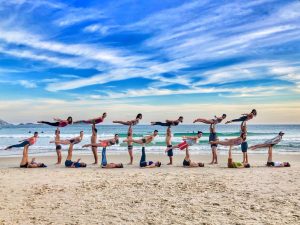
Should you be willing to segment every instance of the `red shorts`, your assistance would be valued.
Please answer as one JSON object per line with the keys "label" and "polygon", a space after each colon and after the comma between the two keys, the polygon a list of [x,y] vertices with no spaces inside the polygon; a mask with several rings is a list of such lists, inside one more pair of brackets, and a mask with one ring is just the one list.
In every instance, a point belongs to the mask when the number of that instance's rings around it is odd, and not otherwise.
{"label": "red shorts", "polygon": [[183,150],[187,148],[188,146],[187,142],[185,141],[181,143],[178,145],[178,146],[180,150]]}

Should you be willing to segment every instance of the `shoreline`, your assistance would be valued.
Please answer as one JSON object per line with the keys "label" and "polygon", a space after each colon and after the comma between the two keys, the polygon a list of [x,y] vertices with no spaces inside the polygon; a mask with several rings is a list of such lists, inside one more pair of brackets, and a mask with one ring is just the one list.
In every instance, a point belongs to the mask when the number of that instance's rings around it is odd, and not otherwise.
{"label": "shoreline", "polygon": [[[115,153],[107,154],[108,162],[123,163],[125,170],[128,166],[128,168],[139,168],[139,161],[142,154],[134,153],[134,161],[133,165],[127,165],[129,158],[128,153],[123,152],[121,153]],[[182,166],[182,162],[184,158],[184,153],[174,155],[173,160],[175,165],[169,166],[166,165],[169,159],[166,154],[158,153],[147,153],[147,160],[158,161],[162,162],[162,168],[167,168],[178,167]],[[211,154],[192,154],[191,157],[192,161],[200,162],[204,162],[206,167],[227,167],[227,154],[218,154],[218,165],[209,165],[211,158]],[[48,156],[35,154],[29,154],[29,159],[35,157],[37,162],[42,162],[46,164],[50,168],[63,168],[66,155],[63,151],[62,165],[55,165],[57,157],[54,153]],[[22,155],[16,156],[10,156],[0,157],[0,168],[14,168],[18,167],[21,159]],[[267,160],[267,153],[253,153],[249,155],[249,162],[252,167],[260,167],[264,166]],[[293,164],[300,162],[300,153],[292,154],[283,154],[273,153],[273,161],[287,161]],[[90,167],[94,168],[98,166],[92,164],[94,159],[90,152],[85,155],[77,154],[73,154],[73,160],[76,160],[77,158],[81,158],[81,161],[87,163],[87,168]],[[238,162],[242,161],[242,154],[233,154],[233,159]],[[101,161],[101,154],[98,154],[99,164]]]}

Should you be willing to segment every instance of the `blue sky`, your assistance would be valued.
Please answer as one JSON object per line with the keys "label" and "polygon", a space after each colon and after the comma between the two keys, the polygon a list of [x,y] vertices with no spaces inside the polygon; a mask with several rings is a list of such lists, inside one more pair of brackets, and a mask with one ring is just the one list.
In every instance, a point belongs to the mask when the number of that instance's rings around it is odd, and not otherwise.
{"label": "blue sky", "polygon": [[145,122],[183,114],[189,123],[196,117],[208,117],[225,112],[233,117],[250,110],[255,107],[261,113],[255,122],[262,123],[284,122],[291,123],[299,123],[300,100],[300,1],[295,0],[219,1],[179,1],[175,0],[157,1],[135,1],[131,0],[111,1],[59,1],[37,0],[0,1],[0,118],[20,122],[51,118],[57,116],[94,117],[104,110],[112,114],[109,120],[134,117],[135,113],[142,112],[146,115]]}

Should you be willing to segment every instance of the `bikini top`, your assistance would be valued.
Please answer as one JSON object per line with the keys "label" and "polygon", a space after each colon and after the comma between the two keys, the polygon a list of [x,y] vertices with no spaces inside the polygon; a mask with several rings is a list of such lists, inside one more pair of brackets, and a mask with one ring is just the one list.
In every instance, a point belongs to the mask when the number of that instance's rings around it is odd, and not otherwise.
{"label": "bikini top", "polygon": [[31,145],[35,144],[37,140],[37,138],[36,137],[32,137],[27,139],[30,144]]}
{"label": "bikini top", "polygon": [[68,125],[69,124],[68,121],[63,120],[65,121],[60,121],[59,123],[59,127],[64,127]]}

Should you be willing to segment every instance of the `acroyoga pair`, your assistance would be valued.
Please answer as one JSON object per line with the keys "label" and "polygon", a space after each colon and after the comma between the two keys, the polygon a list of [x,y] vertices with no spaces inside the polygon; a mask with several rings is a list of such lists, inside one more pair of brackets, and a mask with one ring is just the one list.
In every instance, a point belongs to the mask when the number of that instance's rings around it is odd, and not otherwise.
{"label": "acroyoga pair", "polygon": [[[194,122],[202,122],[210,125],[210,135],[209,140],[211,144],[213,156],[212,163],[217,163],[216,148],[218,144],[230,146],[229,152],[228,167],[250,167],[247,154],[243,151],[244,158],[243,163],[233,163],[232,160],[231,148],[235,145],[242,145],[242,150],[247,149],[246,134],[247,130],[245,122],[257,115],[256,110],[252,110],[250,114],[243,114],[243,116],[238,119],[227,121],[226,123],[242,121],[241,128],[241,137],[230,139],[223,141],[218,140],[215,129],[215,125],[222,122],[222,120],[226,118],[226,113],[219,117],[209,120],[201,118],[195,120]],[[154,125],[167,126],[166,140],[167,148],[166,150],[170,159],[170,163],[168,165],[172,164],[173,151],[171,150],[178,148],[182,150],[186,149],[186,154],[183,163],[184,166],[194,167],[203,166],[205,165],[202,163],[196,163],[191,161],[188,147],[196,144],[202,135],[200,130],[195,137],[183,137],[184,141],[176,146],[172,147],[171,140],[171,126],[176,126],[184,121],[181,115],[177,120],[166,120],[166,122],[153,122],[150,124]],[[104,114],[100,117],[88,120],[80,120],[73,123],[85,123],[92,124],[92,129],[91,144],[82,146],[85,147],[92,147],[96,165],[98,162],[97,147],[102,147],[102,168],[121,168],[124,166],[120,163],[117,164],[113,163],[108,164],[106,157],[106,147],[113,145],[118,143],[119,139],[117,133],[113,139],[101,140],[97,144],[97,130],[95,125],[104,121],[107,114],[103,113]],[[73,145],[80,143],[83,137],[83,132],[79,132],[81,136],[67,140],[60,140],[60,131],[58,127],[63,127],[69,124],[72,124],[72,117],[68,117],[67,120],[55,119],[56,122],[39,121],[39,123],[43,123],[57,127],[55,141],[51,142],[56,144],[56,148],[58,156],[58,160],[57,164],[61,164],[61,145],[69,145],[68,155],[64,165],[67,167],[85,167],[86,163],[80,163],[80,158],[75,162],[72,161]],[[118,123],[129,126],[128,131],[128,137],[124,142],[128,142],[128,149],[130,157],[130,163],[131,165],[133,160],[132,151],[132,143],[142,144],[142,156],[140,162],[140,167],[159,167],[162,162],[146,162],[145,145],[151,142],[158,133],[156,129],[153,134],[139,140],[132,139],[132,126],[138,124],[142,118],[142,114],[138,114],[134,120],[128,121],[113,121],[114,123]],[[14,147],[24,147],[23,158],[20,165],[22,168],[26,167],[30,167],[46,166],[43,164],[39,164],[34,161],[28,162],[28,150],[29,146],[35,143],[37,138],[37,132],[34,136],[26,140],[22,143],[18,145],[10,146],[7,149]],[[269,147],[268,166],[276,166],[281,165],[288,166],[288,163],[284,163],[272,162],[272,146],[281,140],[283,134],[282,132],[278,134],[281,138],[277,137],[262,144],[251,147],[254,149],[264,147]]]}

